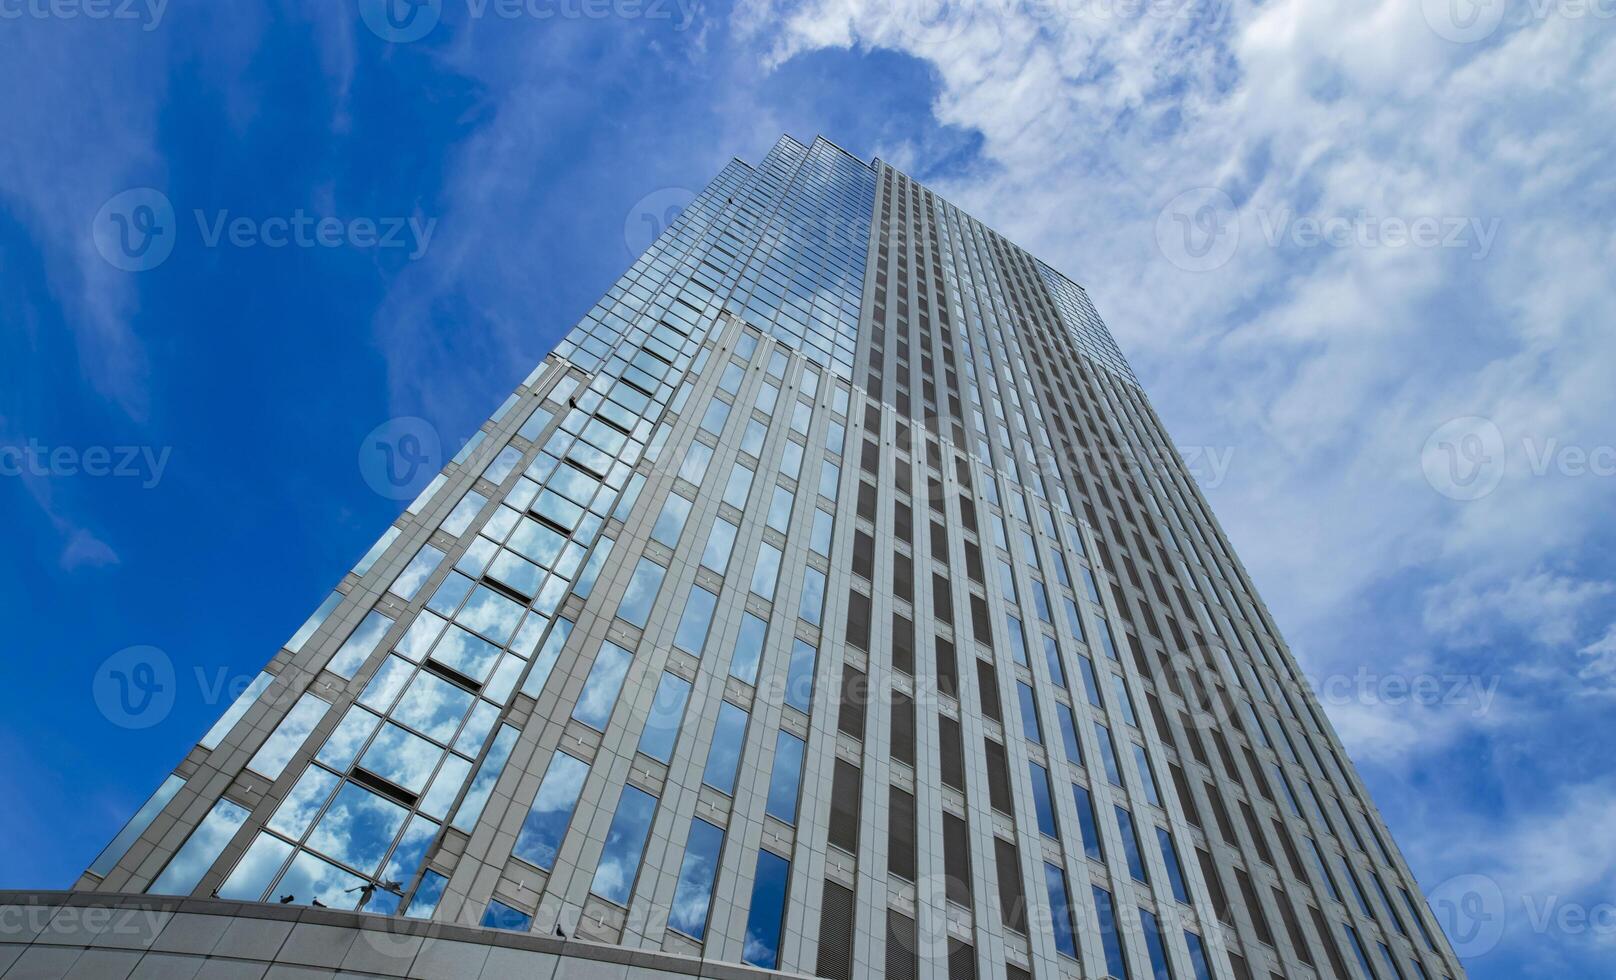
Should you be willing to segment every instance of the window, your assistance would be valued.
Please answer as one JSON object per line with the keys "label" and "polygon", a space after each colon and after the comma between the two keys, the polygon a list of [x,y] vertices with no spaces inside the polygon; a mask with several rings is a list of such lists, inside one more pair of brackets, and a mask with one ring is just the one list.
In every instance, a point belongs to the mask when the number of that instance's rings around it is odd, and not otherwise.
{"label": "window", "polygon": [[664,672],[655,693],[649,714],[638,745],[638,751],[666,764],[670,761],[691,689],[691,683],[672,673]]}
{"label": "window", "polygon": [[277,778],[314,728],[324,717],[330,707],[328,703],[310,694],[304,693],[280,721],[274,731],[248,763],[248,769],[270,780]]}
{"label": "window", "polygon": [[804,741],[789,732],[782,730],[777,733],[776,749],[769,786],[766,810],[768,814],[788,824],[795,825],[805,747]]}
{"label": "window", "polygon": [[371,610],[326,665],[327,669],[345,678],[352,678],[373,652],[394,623],[392,619],[378,611]]}
{"label": "window", "polygon": [[715,436],[720,436],[730,411],[731,405],[715,397],[709,404],[704,414],[700,425],[701,429]]}
{"label": "window", "polygon": [[633,625],[642,628],[646,625],[650,611],[665,575],[666,569],[647,558],[641,557],[618,608],[617,616]]}
{"label": "window", "polygon": [[246,809],[226,799],[220,798],[157,878],[147,889],[148,893],[162,895],[186,895],[193,890],[249,816]]}
{"label": "window", "polygon": [[1111,784],[1118,787],[1123,786],[1115,748],[1109,729],[1096,721],[1095,726],[1096,736],[1099,743],[1107,777]]}
{"label": "window", "polygon": [[1158,921],[1151,912],[1143,908],[1138,908],[1148,953],[1150,959],[1152,980],[1172,980],[1172,975]]}
{"label": "window", "polygon": [[795,497],[791,491],[784,487],[776,485],[772,497],[766,520],[767,526],[783,534],[788,532]]}
{"label": "window", "polygon": [[1120,674],[1110,673],[1113,685],[1113,690],[1120,708],[1123,719],[1128,725],[1137,727],[1138,723],[1131,698],[1128,692],[1124,678]]}
{"label": "window", "polygon": [[688,449],[679,471],[679,477],[689,483],[698,486],[702,484],[713,456],[713,449],[700,442],[693,442]]}
{"label": "window", "polygon": [[822,464],[818,490],[819,494],[833,501],[837,499],[840,476],[840,467],[836,464],[827,459]]}
{"label": "window", "polygon": [[519,733],[517,729],[509,725],[502,725],[455,814],[452,825],[469,834],[475,826],[513,748]]}
{"label": "window", "polygon": [[1067,688],[1067,682],[1056,640],[1045,633],[1043,641],[1046,662],[1052,681],[1063,690]]}
{"label": "window", "polygon": [[[130,819],[118,834],[97,857],[88,870],[95,874],[104,877],[184,785],[187,780],[176,774],[170,774],[157,790]],[[260,674],[260,678],[266,678],[272,675]],[[258,696],[254,692],[253,700]]]}
{"label": "window", "polygon": [[1057,702],[1057,712],[1067,759],[1072,763],[1079,766],[1083,766],[1083,759],[1076,728],[1075,717],[1071,707],[1061,702]]}
{"label": "window", "polygon": [[388,591],[406,601],[412,601],[426,581],[438,567],[444,558],[444,553],[429,545],[424,545],[389,587]]}
{"label": "window", "polygon": [[765,621],[749,613],[745,613],[732,655],[729,670],[730,674],[748,684],[756,684],[757,678],[767,627]]}
{"label": "window", "polygon": [[308,846],[369,876],[375,875],[409,814],[405,808],[353,782],[346,782],[309,835]]}
{"label": "window", "polygon": [[746,727],[749,717],[746,711],[727,701],[722,701],[714,735],[703,776],[704,783],[726,794],[733,794],[735,780],[744,743]]}
{"label": "window", "polygon": [[732,468],[722,498],[723,502],[737,509],[744,510],[748,499],[755,471],[738,462]]}
{"label": "window", "polygon": [[1161,801],[1152,767],[1145,749],[1140,743],[1132,743],[1134,757],[1140,780],[1143,786],[1146,798],[1150,803],[1160,806]]}
{"label": "window", "polygon": [[652,529],[651,539],[670,548],[676,548],[692,506],[692,502],[677,494],[670,494]]}
{"label": "window", "polygon": [[674,639],[674,647],[698,657],[702,654],[709,631],[718,596],[699,586],[694,586],[687,600]]}
{"label": "window", "polygon": [[815,626],[820,626],[822,618],[826,580],[824,573],[808,566],[804,571],[804,577],[801,588],[798,614],[801,619]]}
{"label": "window", "polygon": [[1021,621],[1013,616],[1007,616],[1006,620],[1010,642],[1011,652],[1017,664],[1028,665],[1028,658],[1025,639]]}
{"label": "window", "polygon": [[565,834],[589,771],[589,765],[567,754],[558,752],[553,757],[522,826],[513,851],[514,856],[546,871],[553,868],[559,847]]}
{"label": "window", "polygon": [[[203,747],[211,750],[217,747],[224,737],[257,701],[264,691],[274,679],[274,675],[261,671],[246,689],[241,692],[226,711],[207,732],[199,744]],[[105,871],[95,873],[104,875]]]}
{"label": "window", "polygon": [[1131,874],[1135,879],[1143,883],[1148,883],[1148,876],[1143,860],[1137,835],[1131,813],[1120,806],[1114,806],[1115,813],[1127,863]]}
{"label": "window", "polygon": [[777,548],[765,541],[760,543],[758,553],[751,580],[750,587],[751,592],[766,600],[772,601],[777,583],[782,554]]}
{"label": "window", "polygon": [[1077,657],[1088,700],[1092,706],[1104,709],[1093,662],[1088,656],[1078,655]]}
{"label": "window", "polygon": [[811,550],[822,556],[828,557],[830,553],[833,523],[833,519],[831,515],[822,510],[815,510],[809,545]]}
{"label": "window", "polygon": [[738,527],[721,517],[716,519],[710,532],[701,557],[701,564],[720,575],[726,573]]}
{"label": "window", "polygon": [[344,597],[342,592],[332,591],[315,611],[286,643],[286,649],[294,652],[299,652],[308,639],[314,634],[341,602]]}
{"label": "window", "polygon": [[625,786],[612,822],[591,887],[593,893],[620,906],[626,906],[636,877],[657,804],[657,798],[633,786]]}
{"label": "window", "polygon": [[572,713],[572,717],[594,729],[604,732],[632,661],[632,654],[608,640],[600,648]]}
{"label": "window", "polygon": [[487,501],[482,495],[469,490],[457,504],[441,525],[442,530],[454,537],[458,537],[466,531]]}
{"label": "window", "polygon": [[1038,826],[1042,835],[1058,840],[1059,836],[1048,772],[1043,766],[1035,762],[1029,762],[1029,767]]}
{"label": "window", "polygon": [[785,699],[787,704],[805,713],[810,710],[813,688],[813,678],[817,651],[812,645],[801,639],[795,639],[789,663]]}
{"label": "window", "polygon": [[1020,711],[1024,736],[1033,743],[1041,745],[1043,741],[1040,722],[1038,716],[1034,693],[1031,687],[1023,682],[1017,682]]}
{"label": "window", "polygon": [[1062,869],[1046,862],[1044,866],[1045,878],[1055,945],[1060,954],[1076,959],[1077,955],[1075,932],[1065,874]]}
{"label": "window", "polygon": [[748,964],[769,969],[777,968],[786,895],[789,881],[790,862],[766,850],[759,850],[746,928],[743,959]]}
{"label": "window", "polygon": [[700,941],[704,936],[720,852],[725,834],[720,828],[698,818],[692,820],[688,839],[668,922],[670,928]]}
{"label": "window", "polygon": [[1096,813],[1090,792],[1087,788],[1074,784],[1073,793],[1086,855],[1094,860],[1103,861],[1103,844],[1097,826]]}
{"label": "window", "polygon": [[491,900],[480,921],[481,927],[521,932],[531,931],[532,917],[497,900]]}
{"label": "window", "polygon": [[744,431],[741,446],[742,451],[754,457],[759,457],[766,436],[767,428],[760,422],[754,419],[749,421]]}
{"label": "window", "polygon": [[1163,860],[1175,899],[1186,905],[1190,902],[1177,853],[1171,834],[1166,828],[1157,827],[1156,831]]}
{"label": "window", "polygon": [[1093,893],[1106,964],[1107,973],[1114,977],[1125,978],[1129,976],[1126,959],[1116,919],[1111,893],[1095,885]]}

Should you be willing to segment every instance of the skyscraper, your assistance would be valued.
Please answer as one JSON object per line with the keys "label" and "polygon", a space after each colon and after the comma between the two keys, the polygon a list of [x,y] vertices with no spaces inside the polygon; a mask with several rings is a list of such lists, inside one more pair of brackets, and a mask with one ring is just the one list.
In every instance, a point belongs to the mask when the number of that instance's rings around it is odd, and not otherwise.
{"label": "skyscraper", "polygon": [[756,169],[735,160],[671,224],[368,551],[82,877],[81,889],[344,909],[582,940],[825,977],[1452,978],[1464,975],[1302,674],[1084,289],[887,164],[783,137]]}

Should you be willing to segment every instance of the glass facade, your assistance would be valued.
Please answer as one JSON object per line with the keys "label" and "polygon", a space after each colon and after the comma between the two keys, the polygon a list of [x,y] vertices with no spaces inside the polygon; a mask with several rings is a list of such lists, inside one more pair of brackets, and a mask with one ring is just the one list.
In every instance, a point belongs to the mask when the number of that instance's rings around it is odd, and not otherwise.
{"label": "glass facade", "polygon": [[624,274],[380,538],[87,872],[81,887],[324,905],[619,943],[829,977],[919,975],[1304,976],[1324,963],[1409,964],[1422,977],[1463,975],[1301,673],[1084,289],[889,165],[859,161],[829,142],[781,139],[757,167],[732,161]]}

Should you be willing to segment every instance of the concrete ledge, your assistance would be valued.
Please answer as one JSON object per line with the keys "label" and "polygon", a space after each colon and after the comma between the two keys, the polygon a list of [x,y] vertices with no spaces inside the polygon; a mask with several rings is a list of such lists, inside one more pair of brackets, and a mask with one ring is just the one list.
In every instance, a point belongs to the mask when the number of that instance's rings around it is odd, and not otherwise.
{"label": "concrete ledge", "polygon": [[0,980],[57,980],[71,975],[124,980],[151,977],[227,975],[260,978],[302,976],[311,971],[348,978],[411,978],[415,980],[503,980],[513,977],[553,980],[572,977],[648,980],[694,977],[715,980],[798,980],[796,975],[662,952],[532,934],[329,909],[189,898],[98,892],[48,891],[0,891]]}

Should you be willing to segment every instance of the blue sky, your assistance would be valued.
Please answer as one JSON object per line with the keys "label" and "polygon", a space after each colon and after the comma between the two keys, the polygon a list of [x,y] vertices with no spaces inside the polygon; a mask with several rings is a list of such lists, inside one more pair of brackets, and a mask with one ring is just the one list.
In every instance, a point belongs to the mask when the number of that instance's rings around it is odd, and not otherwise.
{"label": "blue sky", "polygon": [[[629,261],[661,218],[735,155],[755,162],[782,131],[890,159],[1088,286],[1248,564],[1426,887],[1455,909],[1455,936],[1475,978],[1616,976],[1616,782],[1606,744],[1616,706],[1616,388],[1614,384],[1616,33],[1605,7],[1535,0],[1369,0],[1354,4],[1239,0],[721,3],[441,1],[439,21],[418,41],[388,40],[368,27],[369,0],[220,4],[138,2],[102,19],[87,7],[9,4],[0,25],[0,447],[14,448],[0,481],[0,611],[9,625],[0,672],[0,835],[12,842],[0,887],[66,886],[402,506],[360,461],[368,432],[399,418],[427,437],[428,454],[452,452]],[[171,255],[143,272],[113,266],[103,205],[138,187],[159,190],[174,211]],[[173,701],[130,721],[106,684],[108,664],[152,646],[173,669]],[[330,219],[334,245],[274,247],[276,220]]]}

